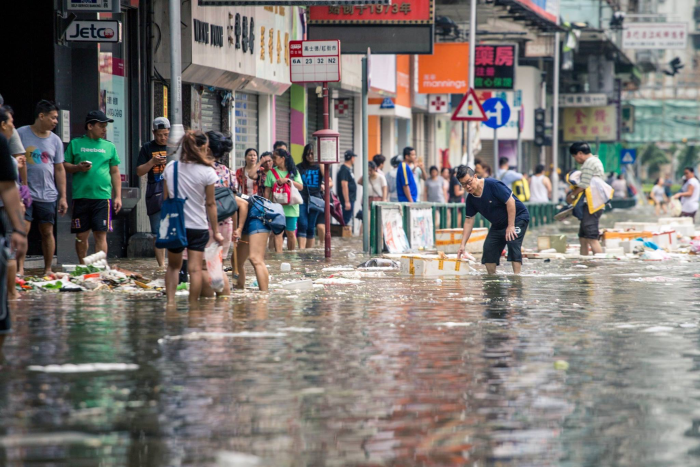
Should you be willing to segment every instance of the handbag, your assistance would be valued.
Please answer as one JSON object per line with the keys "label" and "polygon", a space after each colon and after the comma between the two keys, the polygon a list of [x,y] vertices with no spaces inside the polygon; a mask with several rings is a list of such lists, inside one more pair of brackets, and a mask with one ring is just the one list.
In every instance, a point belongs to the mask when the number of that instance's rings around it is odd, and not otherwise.
{"label": "handbag", "polygon": [[152,215],[157,213],[161,210],[161,206],[163,201],[163,181],[159,181],[154,183],[148,183],[146,191],[146,201],[147,215]]}
{"label": "handbag", "polygon": [[257,216],[253,216],[262,222],[276,235],[281,234],[286,228],[286,219],[281,205],[272,202],[258,195],[254,195],[249,198],[249,202],[255,205],[262,215]]}
{"label": "handbag", "polygon": [[179,162],[175,161],[173,168],[174,179],[173,190],[173,197],[163,200],[161,208],[161,222],[158,237],[156,241],[156,247],[163,249],[178,249],[187,247],[188,244],[185,223],[184,208],[186,200],[178,197],[178,166]]}
{"label": "handbag", "polygon": [[[291,184],[287,183],[288,184],[281,185],[276,182],[272,188],[272,201],[281,205],[290,205],[292,196],[291,195]],[[280,180],[280,176],[275,169],[271,169],[274,176],[276,180]]]}
{"label": "handbag", "polygon": [[318,197],[314,196],[309,196],[309,210],[314,212],[323,213],[325,212],[325,201],[322,199]]}
{"label": "handbag", "polygon": [[232,216],[238,209],[238,207],[233,190],[228,187],[217,187],[215,190],[215,199],[217,210],[217,218],[218,222],[221,222]]}
{"label": "handbag", "polygon": [[341,226],[345,226],[346,224],[343,217],[343,209],[339,200],[335,193],[331,192],[331,198],[332,202],[331,209],[331,213],[332,217],[338,221]]}

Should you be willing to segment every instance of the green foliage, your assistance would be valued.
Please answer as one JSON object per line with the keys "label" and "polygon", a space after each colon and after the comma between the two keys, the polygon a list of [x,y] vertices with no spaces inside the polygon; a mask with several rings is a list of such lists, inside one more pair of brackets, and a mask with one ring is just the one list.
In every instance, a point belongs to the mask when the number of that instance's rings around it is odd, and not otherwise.
{"label": "green foliage", "polygon": [[653,142],[644,147],[641,157],[642,164],[646,165],[648,168],[649,179],[654,178],[660,171],[660,166],[669,163],[669,159],[665,152],[659,148]]}

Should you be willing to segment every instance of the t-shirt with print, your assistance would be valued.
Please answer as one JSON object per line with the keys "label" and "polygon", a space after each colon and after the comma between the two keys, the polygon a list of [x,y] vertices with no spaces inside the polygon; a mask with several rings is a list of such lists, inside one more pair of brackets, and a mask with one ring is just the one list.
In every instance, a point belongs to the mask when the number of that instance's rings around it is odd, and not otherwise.
{"label": "t-shirt with print", "polygon": [[413,202],[418,202],[418,191],[415,179],[412,171],[410,167],[407,163],[402,162],[399,167],[397,172],[396,185],[397,197],[399,202],[409,202],[404,192],[404,186],[409,186],[410,194]]}
{"label": "t-shirt with print", "polygon": [[49,133],[48,137],[43,138],[36,135],[29,126],[23,126],[17,130],[25,149],[27,173],[27,183],[33,200],[41,202],[55,202],[59,195],[55,181],[55,164],[62,164],[64,160],[63,144],[60,138],[54,133]]}
{"label": "t-shirt with print", "polygon": [[[286,217],[299,217],[299,205],[283,205],[283,210]],[[276,178],[272,170],[268,170],[265,181],[265,187],[269,187],[272,188],[276,183]],[[275,170],[280,178],[287,178],[288,172],[286,171],[275,168]],[[303,184],[303,181],[298,171],[297,172],[293,179],[296,182]]]}
{"label": "t-shirt with print", "polygon": [[[219,179],[216,172],[213,167],[195,163],[188,163],[178,162],[178,198],[186,199],[184,208],[185,224],[185,229],[207,230],[209,226],[206,207],[206,186],[215,185]],[[167,185],[168,194],[171,199],[175,196],[174,174],[173,170],[175,163],[174,161],[167,164],[164,173],[164,178]]]}
{"label": "t-shirt with print", "polygon": [[65,153],[65,161],[71,164],[77,165],[85,161],[92,162],[92,167],[86,172],[77,172],[72,175],[72,199],[112,199],[112,185],[110,171],[111,166],[117,166],[121,163],[115,147],[112,142],[102,139],[92,139],[86,135],[70,141]]}
{"label": "t-shirt with print", "polygon": [[[142,146],[140,150],[137,162],[137,166],[143,165],[149,162],[153,157],[160,156],[167,156],[167,146],[159,145],[154,141],[150,141]],[[149,184],[160,182],[163,180],[163,173],[165,169],[165,164],[156,164],[147,172],[147,180]]]}
{"label": "t-shirt with print", "polygon": [[337,183],[337,194],[340,202],[344,209],[345,200],[342,187],[342,182],[345,181],[348,183],[348,194],[350,203],[354,203],[356,199],[357,186],[353,171],[347,165],[342,164],[336,175]]}
{"label": "t-shirt with print", "polygon": [[302,178],[304,187],[301,194],[305,204],[308,204],[309,196],[320,197],[322,180],[323,176],[321,172],[320,164],[310,164],[302,162],[296,166]]}
{"label": "t-shirt with print", "polygon": [[501,181],[491,178],[487,178],[483,180],[484,185],[482,195],[478,197],[468,194],[465,202],[466,206],[465,213],[466,217],[470,218],[475,216],[479,213],[492,224],[491,228],[498,230],[506,229],[508,225],[508,216],[506,204],[511,197],[515,200],[516,213],[515,218],[515,222],[522,221],[529,221],[530,217],[527,209],[524,204],[513,195],[511,190]]}

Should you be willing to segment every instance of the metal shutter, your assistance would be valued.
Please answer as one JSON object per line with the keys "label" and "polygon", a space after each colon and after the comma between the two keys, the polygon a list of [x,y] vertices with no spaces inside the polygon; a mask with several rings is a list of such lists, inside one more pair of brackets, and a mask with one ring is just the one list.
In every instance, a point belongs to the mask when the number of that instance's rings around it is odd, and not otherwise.
{"label": "metal shutter", "polygon": [[201,120],[202,131],[206,132],[212,130],[217,131],[221,131],[222,111],[221,100],[218,91],[214,90],[214,92],[206,88],[202,90],[201,99],[201,111],[202,115]]}
{"label": "metal shutter", "polygon": [[354,151],[354,98],[347,96],[349,97],[342,97],[345,98],[348,105],[348,108],[345,116],[338,117],[338,130],[340,134],[339,145],[340,155],[340,159],[342,162],[344,153],[348,150]]}
{"label": "metal shutter", "polygon": [[235,92],[235,147],[236,163],[237,167],[242,167],[245,163],[244,155],[247,148],[258,148],[258,96],[254,94],[250,94],[241,92]]}
{"label": "metal shutter", "polygon": [[308,94],[307,99],[307,106],[308,110],[307,121],[307,142],[313,144],[314,140],[313,133],[323,128],[323,120],[322,99],[319,99],[316,93],[311,90],[307,90]]}
{"label": "metal shutter", "polygon": [[284,141],[290,148],[290,114],[291,90],[288,90],[280,96],[276,96],[275,103],[275,141]]}

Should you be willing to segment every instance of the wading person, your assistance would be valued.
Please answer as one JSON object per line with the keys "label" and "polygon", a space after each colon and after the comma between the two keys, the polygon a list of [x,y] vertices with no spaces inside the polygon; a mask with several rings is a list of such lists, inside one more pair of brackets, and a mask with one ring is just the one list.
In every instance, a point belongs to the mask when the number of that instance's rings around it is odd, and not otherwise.
{"label": "wading person", "polygon": [[410,147],[406,147],[403,151],[403,161],[398,168],[396,181],[398,202],[418,202],[418,190],[415,178],[412,170],[411,165],[415,163],[416,157],[416,153],[414,149]]}
{"label": "wading person", "polygon": [[[73,207],[72,211],[71,232],[76,234],[76,251],[81,265],[88,250],[89,231],[93,232],[96,252],[102,251],[107,253],[107,234],[112,228],[112,213],[118,213],[121,209],[121,179],[118,166],[120,161],[116,148],[112,142],[105,140],[108,123],[114,122],[101,111],[92,111],[87,114],[85,122],[86,135],[73,139],[69,144],[65,153],[65,170],[73,175],[72,184]],[[112,196],[114,201],[112,206]]]}
{"label": "wading person", "polygon": [[344,221],[346,225],[350,226],[353,220],[354,204],[356,200],[357,184],[355,178],[353,169],[356,156],[352,151],[349,150],[344,153],[344,163],[337,172],[336,177],[338,182],[337,187],[337,195],[341,203]]}
{"label": "wading person", "polygon": [[[276,185],[282,186],[291,182],[300,192],[303,188],[303,181],[291,156],[285,149],[276,149],[273,153],[274,168],[267,173],[267,177],[265,181],[265,198],[272,200],[273,187]],[[296,249],[296,233],[300,207],[296,205],[285,204],[283,208],[286,220],[287,250],[292,251]],[[283,250],[283,234],[275,235],[275,251],[280,254]]]}
{"label": "wading person", "polygon": [[508,261],[511,262],[514,274],[519,274],[522,266],[522,256],[521,247],[530,219],[529,212],[523,203],[515,197],[512,191],[502,182],[493,178],[479,179],[471,168],[462,165],[457,168],[456,176],[467,192],[464,226],[462,240],[457,257],[461,258],[466,250],[466,245],[472,232],[476,214],[479,213],[490,222],[491,226],[483,247],[482,264],[484,264],[489,274],[495,274],[504,246],[508,251]]}
{"label": "wading person", "polygon": [[700,183],[695,176],[695,172],[693,167],[686,167],[684,170],[684,176],[685,182],[682,187],[681,192],[674,195],[673,199],[680,199],[682,208],[681,217],[691,217],[693,220],[699,207],[700,193]]}
{"label": "wading person", "polygon": [[246,195],[251,196],[255,194],[259,194],[259,185],[261,185],[260,180],[262,179],[264,184],[264,177],[266,173],[261,177],[260,170],[261,170],[262,160],[258,164],[258,154],[256,149],[252,148],[247,148],[244,156],[245,166],[240,168],[236,172],[236,178],[240,193]]}
{"label": "wading person", "polygon": [[[189,302],[192,304],[197,302],[201,295],[203,282],[208,280],[208,276],[203,270],[204,251],[210,237],[210,227],[215,241],[223,245],[224,239],[218,229],[217,211],[215,197],[215,185],[218,180],[217,174],[213,167],[213,161],[208,155],[208,140],[206,135],[200,131],[186,133],[181,142],[181,154],[179,162],[170,162],[166,167],[164,173],[164,198],[174,197],[174,170],[177,166],[177,197],[185,200],[184,211],[188,256],[188,271],[190,280],[189,293]],[[183,259],[184,248],[168,249],[168,262],[166,274],[166,292],[168,305],[174,305],[179,275]]]}
{"label": "wading person", "polygon": [[542,164],[538,164],[535,169],[535,173],[530,183],[530,190],[531,196],[529,201],[532,203],[546,203],[550,200],[552,192],[552,185],[550,180],[544,175],[545,166]]}
{"label": "wading person", "polygon": [[296,166],[303,181],[303,190],[301,190],[301,194],[304,201],[299,207],[298,230],[297,234],[300,249],[311,248],[314,246],[315,231],[318,217],[320,212],[312,208],[311,203],[313,197],[320,205],[322,200],[321,195],[323,184],[323,168],[315,161],[313,145],[308,143],[304,148],[302,156],[302,162]]}
{"label": "wading person", "polygon": [[664,214],[668,213],[667,205],[669,201],[668,197],[666,195],[664,187],[664,178],[657,178],[650,194],[650,196],[653,201],[655,205],[655,213],[657,217],[660,216],[662,209]]}
{"label": "wading person", "polygon": [[[144,144],[139,153],[136,171],[138,178],[147,175],[147,186],[145,199],[147,211],[150,223],[151,233],[157,238],[160,226],[160,214],[163,197],[163,174],[167,158],[167,143],[170,131],[170,121],[164,117],[157,117],[152,124],[153,140]],[[159,248],[155,248],[155,254],[159,267],[163,267],[165,251]]]}
{"label": "wading person", "polygon": [[590,212],[584,191],[589,187],[593,178],[598,177],[604,180],[605,176],[603,165],[597,156],[593,155],[587,142],[577,142],[572,144],[569,150],[576,163],[581,164],[581,176],[576,188],[569,193],[566,199],[569,204],[574,204],[578,196],[583,193],[583,199],[579,201],[585,203],[583,207],[583,217],[581,221],[579,230],[580,252],[581,256],[587,256],[590,248],[594,254],[602,253],[603,251],[599,241],[599,222],[604,210],[600,209],[592,214]]}
{"label": "wading person", "polygon": [[[262,197],[257,197],[258,201],[255,200],[256,196],[248,198],[248,212],[245,222],[241,214],[239,222],[243,224],[241,231],[241,236],[236,246],[236,253],[238,261],[237,278],[236,289],[244,290],[246,278],[245,271],[245,261],[249,260],[254,269],[260,292],[267,292],[269,283],[269,273],[265,263],[265,254],[271,230],[261,219],[264,215]],[[239,211],[241,211],[241,204],[239,201]]]}

